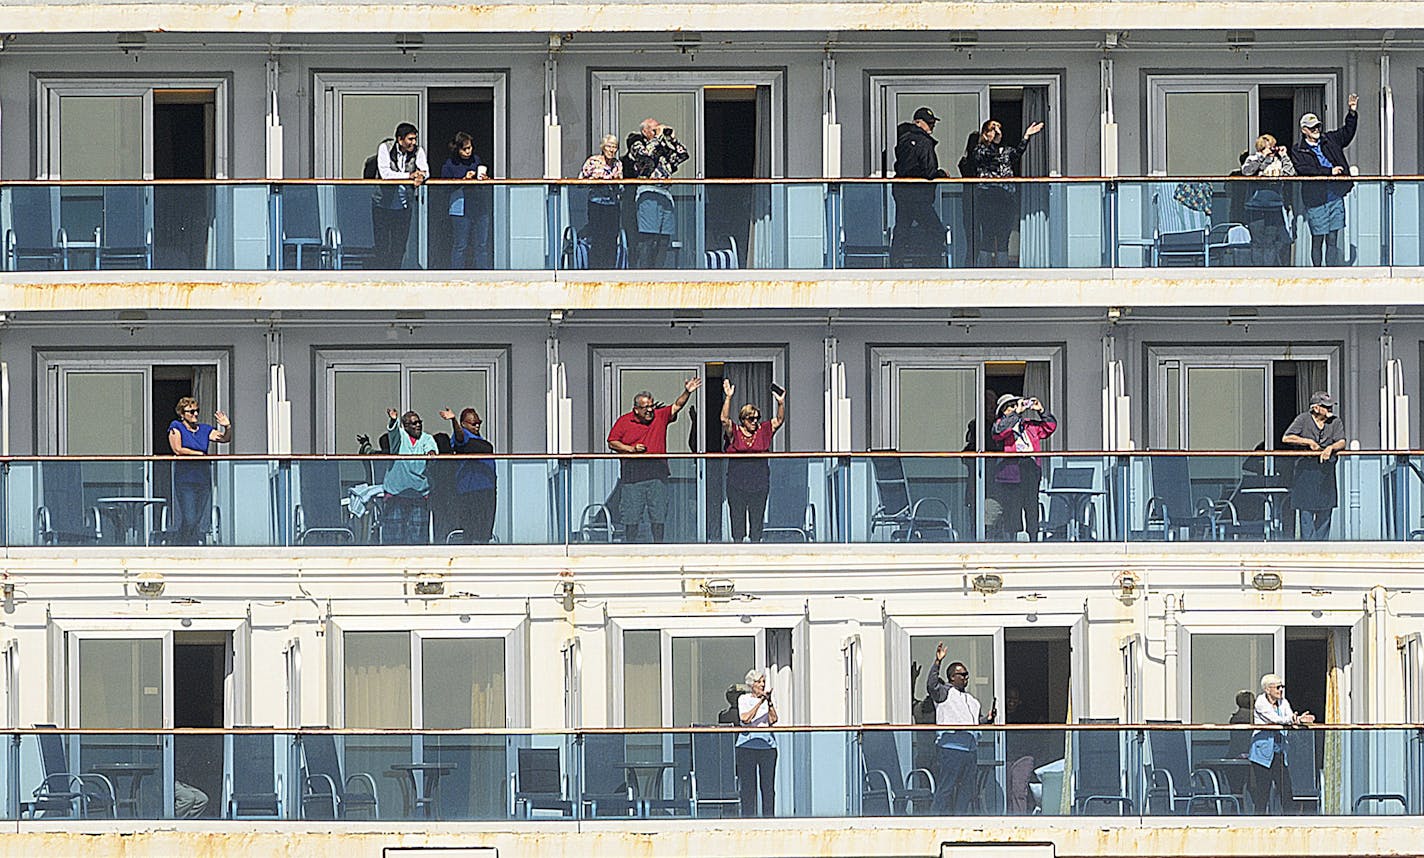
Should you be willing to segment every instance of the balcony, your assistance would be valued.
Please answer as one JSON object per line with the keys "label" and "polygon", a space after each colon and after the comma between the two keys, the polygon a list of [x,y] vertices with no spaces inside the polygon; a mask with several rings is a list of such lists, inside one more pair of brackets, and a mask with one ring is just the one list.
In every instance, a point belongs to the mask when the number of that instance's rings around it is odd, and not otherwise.
{"label": "balcony", "polygon": [[[652,541],[651,514],[644,508],[625,524],[623,466],[647,457],[498,455],[493,457],[213,457],[200,463],[170,458],[14,458],[3,460],[4,536],[7,547],[45,546],[114,551],[117,547],[204,545],[270,547],[455,545],[486,542],[485,534],[468,531],[457,507],[488,502],[495,506],[489,541],[507,546],[593,546]],[[725,502],[727,464],[765,457],[771,478],[761,539],[782,544],[952,545],[1029,542],[1110,545],[1169,543],[1265,543],[1301,539],[1291,501],[1291,471],[1314,453],[1165,453],[939,454],[774,454],[767,456],[669,455],[662,541],[681,545],[730,543],[732,531]],[[1335,470],[1338,497],[1327,538],[1337,542],[1394,542],[1424,539],[1424,453],[1341,453]],[[382,488],[392,468],[424,467],[429,496],[390,499]],[[473,465],[493,474],[498,494],[492,499],[459,494],[463,469]],[[1042,462],[1038,491],[1021,491],[1017,480],[1037,480],[1032,462]]]}
{"label": "balcony", "polygon": [[[502,272],[621,271],[637,264],[655,271],[713,271],[728,279],[757,279],[734,271],[853,271],[915,268],[914,279],[932,279],[935,268],[980,272],[1003,268],[1027,272],[1131,271],[1179,277],[1186,268],[1243,279],[1255,268],[1311,268],[1311,247],[1298,188],[1325,179],[1034,179],[995,181],[759,180],[677,181],[664,185],[623,182],[614,239],[600,243],[588,228],[589,196],[597,182],[512,180],[471,183],[433,181],[411,194],[409,239],[393,258],[379,251],[371,201],[393,182],[261,181],[109,183],[29,182],[0,184],[5,272],[181,271],[384,272],[400,269],[466,273],[472,266]],[[1419,221],[1424,179],[1360,178],[1346,198],[1347,217],[1338,254],[1322,261],[1337,270],[1420,265],[1424,247]],[[660,186],[673,198],[673,233],[662,253],[642,253],[635,217],[638,197]],[[489,213],[489,225],[465,259],[453,258],[449,198],[462,190],[475,210]],[[920,195],[945,228],[897,225],[896,196]]]}
{"label": "balcony", "polygon": [[[356,824],[466,820],[630,821],[646,827],[652,820],[733,819],[743,815],[735,782],[736,728],[535,732],[512,730],[377,731],[306,729],[289,731],[256,729],[220,730],[12,730],[4,747],[3,819],[84,825],[106,820],[325,820]],[[1360,816],[1418,814],[1424,801],[1419,782],[1423,748],[1417,728],[1326,726],[1284,731],[1292,799],[1253,803],[1244,751],[1258,727],[1148,724],[989,726],[963,736],[978,747],[953,816],[975,815],[983,821],[1040,814],[1047,817]],[[784,818],[947,817],[952,811],[933,799],[941,776],[935,726],[921,727],[776,728],[778,790],[762,816]]]}

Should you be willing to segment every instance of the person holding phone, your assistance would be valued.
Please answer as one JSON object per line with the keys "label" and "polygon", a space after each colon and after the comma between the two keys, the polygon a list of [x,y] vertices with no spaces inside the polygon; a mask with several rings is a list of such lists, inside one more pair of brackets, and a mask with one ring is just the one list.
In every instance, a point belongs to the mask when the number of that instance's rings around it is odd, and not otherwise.
{"label": "person holding phone", "polygon": [[[490,220],[491,198],[487,188],[469,188],[457,186],[450,190],[448,212],[451,229],[451,269],[488,269],[493,266],[490,242]],[[458,131],[449,144],[450,157],[442,167],[441,178],[464,181],[483,181],[488,179],[488,169],[474,152],[473,137],[465,131]]]}
{"label": "person holding phone", "polygon": [[[740,808],[742,817],[774,816],[774,783],[777,752],[774,734],[768,729],[742,731],[735,742],[735,769],[739,787]],[[741,726],[745,728],[765,728],[778,724],[778,717],[764,670],[753,668],[746,673],[745,680],[748,690],[738,699],[738,711]],[[760,795],[760,814],[756,805]]]}
{"label": "person holding phone", "polygon": [[[936,741],[939,751],[939,769],[932,811],[937,814],[966,813],[973,802],[977,780],[977,753],[979,734],[977,730],[953,729],[939,732]],[[969,674],[963,662],[953,662],[948,667],[948,682],[941,678],[941,663],[948,651],[942,641],[936,647],[935,659],[927,683],[927,692],[935,708],[935,723],[944,726],[967,726],[994,723],[997,715],[995,700],[987,716],[981,718],[979,702],[967,689]]]}
{"label": "person holding phone", "polygon": [[[213,469],[211,463],[175,462],[173,469],[174,504],[175,522],[169,537],[171,543],[183,545],[199,545],[204,543],[211,530]],[[176,456],[208,456],[211,443],[230,443],[232,436],[232,422],[223,410],[214,411],[215,425],[199,422],[200,405],[194,397],[186,396],[178,400],[175,410],[179,418],[171,421],[168,431],[170,450]]]}
{"label": "person holding phone", "polygon": [[[1037,539],[1039,528],[1039,511],[1038,498],[1042,472],[1038,458],[1024,456],[992,460],[990,464],[994,472],[986,486],[986,539],[1013,541],[1022,526],[1031,542]],[[997,416],[991,428],[992,449],[1023,453],[1042,451],[1044,440],[1056,431],[1057,419],[1046,410],[1037,397],[1021,397],[1014,394],[1003,394],[996,403]]]}
{"label": "person holding phone", "polygon": [[[752,543],[761,543],[769,485],[769,460],[762,455],[728,458],[725,484],[727,504],[730,516],[732,541],[737,544],[749,537]],[[752,403],[741,405],[736,423],[730,419],[730,408],[736,388],[729,380],[723,379],[723,401],[720,417],[724,439],[723,452],[731,454],[764,454],[770,451],[774,435],[785,422],[785,390],[774,384],[770,388],[776,404],[776,415],[770,422],[763,422],[760,409]]]}

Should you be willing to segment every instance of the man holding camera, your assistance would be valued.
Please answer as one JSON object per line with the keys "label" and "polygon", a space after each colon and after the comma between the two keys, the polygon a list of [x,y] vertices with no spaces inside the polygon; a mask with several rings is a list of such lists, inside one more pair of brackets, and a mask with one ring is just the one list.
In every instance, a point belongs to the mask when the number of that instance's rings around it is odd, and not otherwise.
{"label": "man holding camera", "polygon": [[[636,195],[637,237],[634,249],[633,265],[638,268],[652,268],[664,266],[675,228],[674,201],[671,186],[658,184],[639,184]],[[669,179],[690,156],[686,148],[676,139],[674,129],[651,117],[641,121],[639,131],[629,135],[627,145],[631,169],[625,169],[625,175],[639,179]]]}

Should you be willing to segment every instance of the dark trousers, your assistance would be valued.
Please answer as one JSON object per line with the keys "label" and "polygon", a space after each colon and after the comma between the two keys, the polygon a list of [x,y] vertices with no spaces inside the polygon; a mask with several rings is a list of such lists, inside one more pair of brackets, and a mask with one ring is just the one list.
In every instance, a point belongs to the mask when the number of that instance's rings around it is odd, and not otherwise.
{"label": "dark trousers", "polygon": [[470,201],[466,200],[466,208],[474,210],[468,215],[450,215],[451,233],[451,268],[488,270],[493,267],[490,239],[490,217],[487,209],[472,206]]}
{"label": "dark trousers", "polygon": [[1251,237],[1249,260],[1251,265],[1265,267],[1289,266],[1290,236],[1285,225],[1283,210],[1278,208],[1272,209],[1248,209],[1246,225]]}
{"label": "dark trousers", "polygon": [[637,238],[637,242],[634,254],[634,267],[641,269],[650,269],[666,267],[667,252],[671,243],[671,236],[659,233],[643,233],[639,232]]}
{"label": "dark trousers", "polygon": [[616,204],[608,204],[598,203],[591,200],[587,207],[587,224],[586,231],[589,241],[589,268],[596,270],[611,270],[617,267],[618,234],[620,225],[620,207]]}
{"label": "dark trousers", "polygon": [[977,782],[977,759],[974,751],[953,748],[939,747],[939,769],[932,811],[938,815],[967,813],[973,801]]}
{"label": "dark trousers", "polygon": [[411,221],[411,212],[410,208],[390,209],[379,206],[372,206],[372,217],[374,248],[371,267],[378,270],[394,270],[403,268]]}
{"label": "dark trousers", "polygon": [[896,213],[890,253],[892,267],[908,267],[941,268],[945,266],[946,229],[934,207],[934,193],[925,194],[921,193],[895,198]]}
{"label": "dark trousers", "polygon": [[[741,816],[746,817],[767,816],[775,816],[774,791],[774,780],[778,749],[771,747],[737,746],[735,750],[735,770],[739,785]],[[757,809],[758,791],[761,799],[761,814]]]}
{"label": "dark trousers", "polygon": [[1249,772],[1247,788],[1256,815],[1264,815],[1268,813],[1268,804],[1272,785],[1274,784],[1283,814],[1292,814],[1297,811],[1283,753],[1276,753],[1272,758],[1270,766],[1265,767],[1252,763]]}
{"label": "dark trousers", "polygon": [[757,543],[762,541],[765,512],[768,494],[768,490],[745,490],[729,483],[726,487],[727,504],[730,516],[731,535],[733,543],[739,543],[750,533],[750,542]]}
{"label": "dark trousers", "polygon": [[1333,509],[1317,510],[1298,509],[1300,532],[1300,538],[1304,541],[1323,541],[1329,539]]}
{"label": "dark trousers", "polygon": [[1041,470],[1032,460],[1018,460],[1019,482],[1001,482],[991,479],[986,488],[986,540],[1013,540],[1019,531],[1021,521],[1030,541],[1038,540],[1040,517],[1038,500]]}
{"label": "dark trousers", "polygon": [[212,504],[211,499],[212,487],[210,482],[174,482],[174,519],[171,541],[179,545],[198,545],[204,543],[211,529]]}
{"label": "dark trousers", "polygon": [[395,495],[385,495],[381,519],[381,540],[383,544],[402,545],[427,544],[429,540],[429,510],[426,498]]}
{"label": "dark trousers", "polygon": [[496,502],[496,489],[491,488],[467,493],[459,495],[455,508],[455,519],[463,534],[463,542],[467,544],[475,543],[482,544],[492,541]]}

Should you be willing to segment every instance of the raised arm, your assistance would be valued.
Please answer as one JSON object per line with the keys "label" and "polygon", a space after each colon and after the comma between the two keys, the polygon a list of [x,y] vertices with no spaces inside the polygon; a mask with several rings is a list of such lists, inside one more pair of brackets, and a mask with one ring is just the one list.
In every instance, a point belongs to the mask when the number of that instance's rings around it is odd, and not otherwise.
{"label": "raised arm", "polygon": [[720,413],[720,421],[724,435],[729,436],[733,434],[735,427],[730,417],[730,408],[735,389],[730,380],[723,378],[723,400]]}
{"label": "raised arm", "polygon": [[231,420],[225,412],[218,409],[215,413],[216,426],[210,434],[210,441],[218,443],[228,443],[232,440],[233,428]]}
{"label": "raised arm", "polygon": [[692,393],[703,385],[703,380],[699,377],[694,376],[684,383],[684,390],[670,407],[671,413],[671,417],[675,418],[678,413],[685,407]]}
{"label": "raised arm", "polygon": [[772,393],[776,403],[776,413],[771,422],[771,429],[774,434],[785,423],[786,403],[786,392],[779,394]]}

